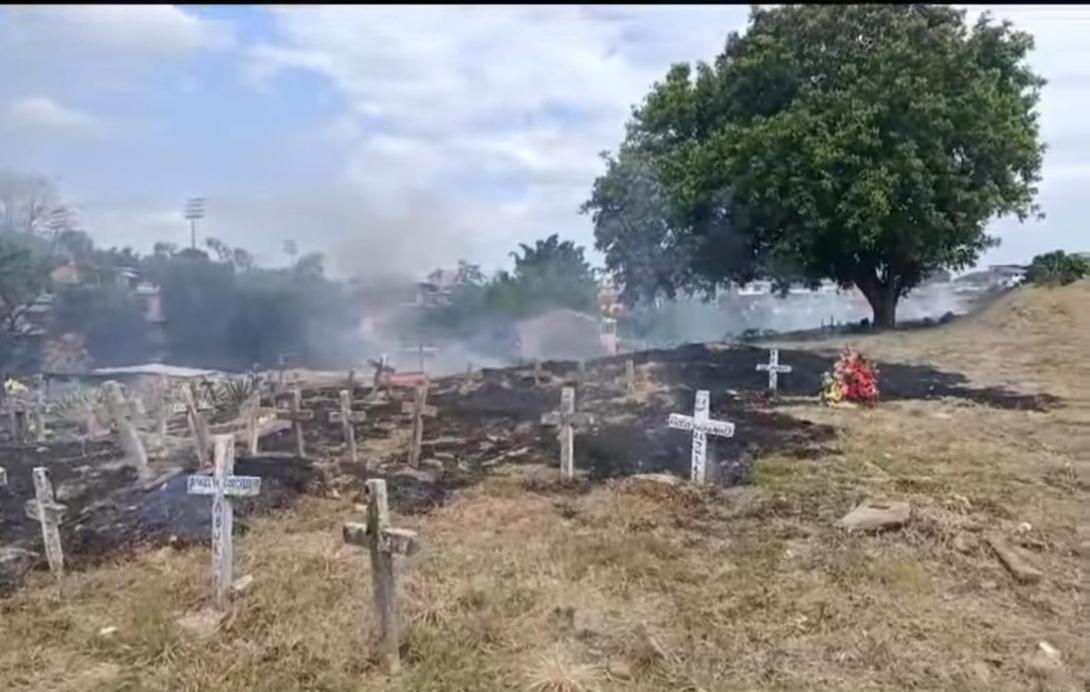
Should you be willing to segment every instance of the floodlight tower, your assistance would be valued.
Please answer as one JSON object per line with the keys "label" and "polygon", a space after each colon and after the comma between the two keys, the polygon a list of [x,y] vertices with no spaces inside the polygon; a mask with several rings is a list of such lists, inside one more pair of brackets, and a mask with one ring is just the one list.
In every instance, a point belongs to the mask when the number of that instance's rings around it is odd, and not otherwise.
{"label": "floodlight tower", "polygon": [[204,211],[205,199],[202,197],[187,199],[184,214],[185,218],[190,221],[191,235],[191,249],[196,249],[196,220],[204,217]]}

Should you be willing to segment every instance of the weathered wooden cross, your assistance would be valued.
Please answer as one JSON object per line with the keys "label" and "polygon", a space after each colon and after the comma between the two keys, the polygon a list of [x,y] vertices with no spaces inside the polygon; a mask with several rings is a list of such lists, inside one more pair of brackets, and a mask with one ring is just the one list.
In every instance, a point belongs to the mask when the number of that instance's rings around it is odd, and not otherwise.
{"label": "weathered wooden cross", "polygon": [[195,443],[198,458],[199,468],[204,469],[208,467],[212,444],[211,435],[207,422],[199,407],[192,388],[188,386],[182,386],[183,400],[182,406],[187,414],[187,422]]}
{"label": "weathered wooden cross", "polygon": [[698,390],[695,397],[694,414],[690,416],[679,414],[669,414],[667,427],[692,431],[691,474],[691,481],[702,485],[706,478],[706,451],[708,434],[724,437],[733,437],[735,426],[731,422],[713,420],[709,418],[710,399],[708,390]]}
{"label": "weathered wooden cross", "polygon": [[292,389],[290,401],[290,407],[289,411],[278,411],[277,416],[279,419],[292,421],[293,430],[296,446],[296,453],[298,457],[305,457],[303,421],[313,420],[314,415],[313,411],[302,409],[302,397],[301,392],[298,387]]}
{"label": "weathered wooden cross", "polygon": [[394,555],[410,555],[416,552],[418,545],[415,531],[391,527],[388,506],[385,479],[371,479],[366,482],[369,496],[366,523],[346,522],[343,526],[343,538],[346,544],[369,547],[372,570],[374,608],[378,614],[381,655],[387,672],[391,674],[397,673],[400,667],[399,649],[400,639],[400,626],[397,609],[396,577]]}
{"label": "weathered wooden cross", "polygon": [[415,347],[411,347],[403,349],[405,353],[418,353],[418,357],[419,369],[421,373],[425,372],[425,356],[434,357],[438,354],[438,348],[434,347],[426,346],[421,342]]}
{"label": "weathered wooden cross", "polygon": [[55,502],[52,485],[46,467],[35,467],[32,472],[36,499],[28,500],[25,505],[26,516],[40,523],[45,551],[50,570],[57,575],[63,573],[64,563],[59,531],[59,526],[67,506]]}
{"label": "weathered wooden cross", "polygon": [[375,370],[372,383],[372,392],[376,394],[385,387],[388,392],[388,375],[395,370],[388,364],[387,354],[382,354],[381,358],[377,360],[371,358],[369,362]]}
{"label": "weathered wooden cross", "polygon": [[768,371],[769,380],[768,385],[769,390],[774,394],[777,392],[778,384],[778,372],[789,373],[792,371],[792,366],[779,364],[779,350],[773,347],[770,351],[769,364],[758,364],[756,367],[757,371]]}
{"label": "weathered wooden cross", "polygon": [[212,580],[214,596],[214,607],[220,611],[226,611],[229,591],[233,581],[233,514],[232,497],[256,496],[260,491],[261,477],[233,476],[235,456],[234,435],[216,435],[214,439],[214,475],[190,475],[187,481],[187,494],[212,496],[211,520],[212,528]]}
{"label": "weathered wooden cross", "polygon": [[574,435],[573,426],[580,426],[593,424],[593,417],[589,413],[575,413],[575,389],[571,387],[562,387],[561,405],[559,411],[549,412],[542,415],[541,422],[545,424],[558,426],[558,439],[560,447],[560,466],[562,474],[568,478],[574,477]]}
{"label": "weathered wooden cross", "polygon": [[403,402],[402,407],[403,413],[412,415],[412,440],[408,462],[411,468],[418,468],[421,453],[423,432],[423,417],[437,417],[437,407],[426,405],[429,383],[426,380],[415,387],[413,402]]}
{"label": "weathered wooden cross", "polygon": [[130,464],[134,467],[140,480],[145,481],[149,479],[151,474],[148,464],[148,458],[146,450],[138,434],[135,426],[127,417],[127,407],[118,382],[111,381],[104,383],[103,388],[105,393],[107,410],[117,429],[120,446]]}
{"label": "weathered wooden cross", "polygon": [[352,397],[351,390],[346,389],[339,392],[340,411],[329,411],[329,419],[331,423],[341,422],[345,442],[352,462],[358,462],[358,456],[355,435],[354,423],[360,423],[366,421],[366,411],[352,411]]}

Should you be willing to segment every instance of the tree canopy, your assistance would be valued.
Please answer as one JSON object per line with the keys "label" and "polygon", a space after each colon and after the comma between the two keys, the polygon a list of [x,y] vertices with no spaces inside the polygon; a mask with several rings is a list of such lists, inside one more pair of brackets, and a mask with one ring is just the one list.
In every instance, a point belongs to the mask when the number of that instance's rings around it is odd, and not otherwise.
{"label": "tree canopy", "polygon": [[970,29],[961,10],[935,5],[851,5],[754,8],[745,35],[729,34],[724,51],[710,64],[675,64],[634,111],[623,143],[596,182],[584,210],[593,214],[597,247],[605,253],[608,267],[622,277],[629,300],[661,291],[711,291],[725,282],[745,282],[760,276],[812,283],[828,278],[845,287],[856,286],[870,302],[878,326],[894,324],[897,302],[933,270],[969,267],[994,240],[985,233],[989,220],[1010,213],[1022,219],[1038,211],[1034,203],[1044,147],[1039,141],[1037,104],[1043,81],[1025,63],[1033,37],[985,16]]}

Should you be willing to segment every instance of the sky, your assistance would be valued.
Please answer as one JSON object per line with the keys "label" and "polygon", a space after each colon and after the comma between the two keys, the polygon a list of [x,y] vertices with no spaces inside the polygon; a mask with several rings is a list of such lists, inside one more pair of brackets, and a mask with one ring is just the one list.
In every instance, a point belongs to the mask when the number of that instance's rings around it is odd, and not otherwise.
{"label": "sky", "polygon": [[[577,211],[603,167],[598,154],[619,145],[630,110],[673,63],[713,59],[731,30],[745,30],[746,6],[228,7],[86,5],[1,8],[0,16],[0,129],[0,168],[49,176],[55,180],[96,242],[148,251],[157,240],[187,245],[190,231],[182,212],[187,197],[204,196],[208,202],[197,232],[248,248],[262,264],[283,264],[285,239],[295,240],[300,253],[319,251],[336,275],[420,275],[463,258],[492,270],[505,265],[516,246],[554,233],[593,248],[592,222]],[[1037,46],[1029,61],[1048,81],[1040,106],[1043,138],[1048,145],[1038,199],[1047,217],[1042,221],[998,220],[990,230],[1002,240],[981,262],[1021,262],[1053,248],[1090,251],[1084,197],[1090,179],[1090,71],[1090,8],[998,5],[992,12],[1035,34]],[[970,19],[986,8],[973,6]]]}

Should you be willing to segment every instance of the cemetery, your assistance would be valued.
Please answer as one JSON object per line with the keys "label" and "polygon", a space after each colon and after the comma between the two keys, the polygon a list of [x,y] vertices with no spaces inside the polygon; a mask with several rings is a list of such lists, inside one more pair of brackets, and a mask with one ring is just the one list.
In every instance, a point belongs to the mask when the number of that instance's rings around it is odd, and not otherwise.
{"label": "cemetery", "polygon": [[[107,382],[103,415],[115,419],[89,440],[84,419],[56,419],[47,411],[45,439],[21,443],[8,431],[0,509],[7,618],[38,606],[33,594],[125,564],[144,574],[174,560],[187,565],[187,606],[172,614],[171,636],[179,642],[231,641],[230,613],[245,614],[266,589],[280,590],[277,561],[294,565],[307,588],[327,593],[310,572],[322,560],[345,561],[341,581],[358,626],[351,641],[369,642],[339,675],[421,675],[444,660],[420,631],[444,626],[460,599],[514,598],[521,586],[497,587],[502,558],[469,582],[417,581],[414,564],[451,537],[538,554],[546,545],[561,562],[560,583],[580,583],[591,564],[664,597],[673,589],[710,588],[709,580],[734,593],[722,615],[701,615],[749,622],[745,604],[759,592],[749,576],[799,563],[823,572],[834,592],[796,610],[781,594],[755,612],[794,613],[796,633],[841,628],[851,606],[835,599],[838,580],[872,579],[864,572],[839,572],[873,550],[896,555],[910,549],[907,540],[931,546],[925,561],[951,560],[982,575],[957,588],[1019,594],[1023,584],[1044,584],[1035,600],[1061,598],[1073,566],[1061,534],[1040,534],[1042,516],[954,479],[986,469],[936,467],[904,423],[944,430],[963,422],[1038,420],[1045,426],[1064,404],[1057,392],[1012,386],[1009,377],[973,377],[950,367],[922,363],[893,338],[867,341],[880,378],[880,404],[822,404],[819,393],[836,360],[836,344],[757,346],[694,344],[675,349],[627,353],[585,362],[538,360],[515,367],[388,383],[346,372],[342,383],[308,386],[305,377],[277,386],[275,373],[247,405],[233,408],[180,395],[186,405],[168,407],[165,445],[157,449],[155,405],[145,403],[147,421],[132,414],[134,393]],[[619,659],[602,652],[593,680],[662,680],[685,669],[683,646],[659,659],[660,640],[649,634]],[[550,634],[579,643],[600,625],[580,624],[580,608],[598,608],[573,595],[562,599]],[[1043,487],[1073,503],[1076,481],[1064,479],[1059,457],[1043,461]],[[930,581],[912,559],[890,558],[887,586]],[[313,543],[303,546],[307,568],[279,551],[297,521]],[[959,342],[984,327],[978,324],[941,326],[928,343]],[[514,537],[527,513],[550,526],[541,536]],[[847,486],[819,480],[832,468],[855,468]],[[816,554],[815,542],[833,541],[838,558]],[[205,455],[198,454],[201,425],[208,427]],[[298,619],[303,605],[277,604]],[[319,609],[306,616],[321,620],[330,614]],[[576,624],[560,625],[573,609]],[[706,551],[727,551],[721,561]]]}

